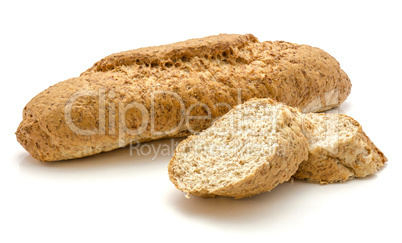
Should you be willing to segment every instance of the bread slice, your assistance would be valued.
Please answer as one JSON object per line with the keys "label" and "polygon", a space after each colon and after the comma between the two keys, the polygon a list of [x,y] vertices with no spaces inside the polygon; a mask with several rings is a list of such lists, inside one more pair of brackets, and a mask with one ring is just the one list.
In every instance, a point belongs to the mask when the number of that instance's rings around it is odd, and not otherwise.
{"label": "bread slice", "polygon": [[289,180],[296,171],[300,163],[308,158],[308,146],[306,137],[302,134],[299,110],[282,104],[271,99],[254,99],[236,107],[215,122],[213,126],[196,135],[191,136],[178,145],[168,167],[170,179],[178,189],[194,195],[206,197],[224,196],[238,198],[248,197],[260,193],[271,190],[279,184]]}
{"label": "bread slice", "polygon": [[294,176],[297,179],[305,179],[323,184],[337,182],[342,182],[357,177],[363,177],[375,173],[383,166],[387,159],[384,155],[365,134],[360,124],[352,118],[346,115],[332,114],[322,114],[310,113],[304,115],[304,121],[309,121],[304,123],[303,128],[303,132],[308,139],[309,149],[309,155],[308,160],[302,162]]}

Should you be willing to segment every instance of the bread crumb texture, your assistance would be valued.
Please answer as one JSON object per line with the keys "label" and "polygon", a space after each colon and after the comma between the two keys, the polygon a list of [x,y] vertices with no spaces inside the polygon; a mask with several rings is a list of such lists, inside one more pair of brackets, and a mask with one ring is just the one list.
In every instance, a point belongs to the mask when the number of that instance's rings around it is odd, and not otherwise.
{"label": "bread crumb texture", "polygon": [[321,114],[311,113],[304,115],[304,120],[309,122],[303,124],[308,124],[308,126],[303,126],[303,131],[309,142],[309,157],[307,161],[302,162],[294,176],[297,179],[305,179],[323,184],[337,182],[341,182],[358,177],[364,177],[372,174],[382,168],[387,159],[383,153],[379,150],[364,132],[360,124],[352,118],[346,115],[340,114]]}
{"label": "bread crumb texture", "polygon": [[194,195],[206,197],[224,196],[238,198],[248,197],[262,192],[269,191],[279,184],[289,180],[296,171],[300,163],[308,158],[308,147],[307,140],[302,133],[298,118],[301,114],[298,110],[287,106],[270,99],[261,99],[259,100],[252,100],[236,107],[215,122],[213,126],[197,135],[193,135],[179,144],[172,159],[169,164],[168,168],[170,179],[178,189]]}

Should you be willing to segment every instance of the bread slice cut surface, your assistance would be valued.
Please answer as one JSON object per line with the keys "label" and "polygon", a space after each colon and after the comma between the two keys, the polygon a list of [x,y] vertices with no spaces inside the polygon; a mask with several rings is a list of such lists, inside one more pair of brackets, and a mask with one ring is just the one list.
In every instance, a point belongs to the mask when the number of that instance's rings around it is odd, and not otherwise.
{"label": "bread slice cut surface", "polygon": [[341,114],[310,113],[303,116],[303,120],[309,126],[303,126],[303,132],[308,139],[309,147],[309,158],[301,164],[298,170],[294,176],[297,179],[305,179],[323,184],[337,182],[341,182],[358,177],[365,177],[376,172],[381,168],[387,160],[385,156],[376,146],[365,133],[359,123],[349,116]]}
{"label": "bread slice cut surface", "polygon": [[223,196],[239,198],[251,196],[262,192],[269,191],[279,184],[289,180],[296,171],[300,163],[307,159],[308,151],[307,140],[303,135],[298,121],[300,114],[298,109],[285,106],[271,99],[255,99],[236,107],[217,121],[209,128],[197,135],[193,135],[179,144],[172,159],[169,164],[169,177],[179,190],[195,195],[206,197]]}

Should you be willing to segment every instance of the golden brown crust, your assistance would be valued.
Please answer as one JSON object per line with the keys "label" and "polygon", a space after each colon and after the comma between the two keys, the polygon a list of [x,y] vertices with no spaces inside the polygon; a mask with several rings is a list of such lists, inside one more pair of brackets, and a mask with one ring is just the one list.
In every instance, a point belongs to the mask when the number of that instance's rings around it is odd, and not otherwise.
{"label": "golden brown crust", "polygon": [[[45,161],[51,161],[78,158],[115,149],[133,142],[141,142],[162,138],[183,136],[209,127],[214,119],[223,115],[232,107],[249,99],[271,97],[292,106],[299,107],[304,111],[318,111],[332,108],[342,103],[349,94],[351,86],[350,81],[335,59],[318,48],[279,41],[273,42],[259,42],[253,35],[222,35],[191,40],[163,46],[143,48],[111,55],[98,62],[78,77],[66,80],[50,87],[33,98],[24,109],[22,121],[16,133],[18,140],[27,151],[36,158]],[[96,131],[83,134],[72,131],[66,120],[65,107],[71,101],[71,123],[81,130]],[[127,129],[133,131],[140,128],[141,134],[129,133],[119,128],[119,123],[123,119]],[[119,108],[126,108],[132,103],[136,108],[126,110],[125,119],[120,116]],[[203,119],[190,119],[186,122],[182,122],[185,115],[196,116],[210,116]],[[145,125],[143,113],[149,116],[147,122],[151,121],[154,113],[154,124]],[[71,98],[82,93],[88,91],[88,95],[75,100]],[[205,104],[207,108],[200,106],[196,104]],[[101,106],[106,108],[100,113]]]}
{"label": "golden brown crust", "polygon": [[194,39],[170,44],[166,45],[146,47],[113,54],[108,56],[97,62],[89,69],[85,72],[98,71],[106,71],[115,69],[121,66],[140,65],[148,65],[156,67],[157,66],[176,63],[177,60],[186,59],[190,59],[196,57],[203,57],[203,55],[214,56],[223,54],[225,51],[228,56],[232,53],[234,48],[242,48],[245,44],[258,42],[257,38],[250,34],[244,35],[231,34],[233,35],[224,34],[220,35]]}

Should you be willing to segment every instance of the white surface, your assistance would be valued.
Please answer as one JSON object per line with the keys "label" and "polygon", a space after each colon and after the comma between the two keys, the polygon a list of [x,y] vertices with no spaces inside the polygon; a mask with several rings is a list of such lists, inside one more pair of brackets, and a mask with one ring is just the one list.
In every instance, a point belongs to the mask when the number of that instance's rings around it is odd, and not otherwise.
{"label": "white surface", "polygon": [[[248,1],[234,2],[201,1],[196,3],[167,1],[163,2],[150,1],[139,3],[112,1],[99,1],[84,3],[73,1],[62,3],[55,1],[11,1],[0,4],[1,36],[0,40],[2,81],[1,150],[3,156],[0,165],[0,242],[141,242],[147,240],[173,240],[177,242],[262,240],[268,242],[338,242],[346,240],[393,242],[401,242],[399,220],[402,216],[400,205],[401,167],[400,144],[401,132],[399,119],[402,55],[400,31],[401,17],[397,1],[349,1],[323,2]],[[362,124],[365,131],[389,159],[387,166],[375,175],[341,184],[323,186],[302,182],[288,183],[279,186],[270,192],[242,200],[234,200],[225,198],[207,199],[193,197],[189,200],[169,182],[166,167],[171,155],[159,156],[152,161],[153,154],[146,156],[131,156],[128,148],[83,159],[64,162],[44,164],[36,161],[17,143],[14,133],[20,121],[23,107],[35,95],[52,84],[78,75],[99,59],[114,52],[152,45],[163,44],[220,33],[252,33],[261,40],[283,40],[320,47],[335,57],[351,78],[353,86],[351,95],[341,107],[343,112],[352,116]],[[172,147],[169,139],[152,143]]]}

